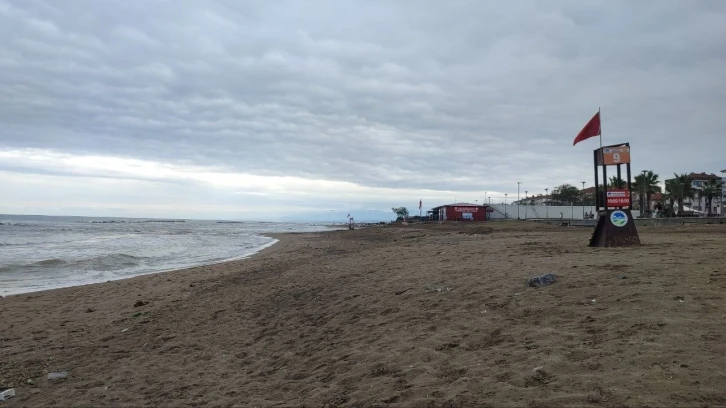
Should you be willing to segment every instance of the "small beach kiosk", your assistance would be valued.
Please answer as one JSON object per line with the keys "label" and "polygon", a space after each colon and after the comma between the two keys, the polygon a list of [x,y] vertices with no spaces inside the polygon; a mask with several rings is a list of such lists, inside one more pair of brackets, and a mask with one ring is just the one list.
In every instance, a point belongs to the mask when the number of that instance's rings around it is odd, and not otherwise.
{"label": "small beach kiosk", "polygon": [[468,203],[453,203],[432,208],[428,213],[433,221],[477,221],[482,222],[489,219],[489,214],[494,210],[488,206]]}

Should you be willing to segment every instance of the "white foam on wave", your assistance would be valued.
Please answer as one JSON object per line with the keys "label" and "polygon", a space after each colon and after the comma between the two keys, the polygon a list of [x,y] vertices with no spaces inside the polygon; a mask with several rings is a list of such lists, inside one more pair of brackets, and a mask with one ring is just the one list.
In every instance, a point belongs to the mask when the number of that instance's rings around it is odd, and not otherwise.
{"label": "white foam on wave", "polygon": [[0,247],[0,292],[3,296],[124,279],[138,276],[243,259],[275,244],[278,240],[265,236],[266,233],[297,231],[301,232],[327,230],[322,226],[264,223],[218,224],[211,222],[188,222],[180,225],[138,224],[131,226],[120,224],[70,224],[66,222],[45,222],[23,229],[24,233],[17,233],[18,229],[0,229],[0,243],[24,241],[30,244],[19,246],[12,245]]}

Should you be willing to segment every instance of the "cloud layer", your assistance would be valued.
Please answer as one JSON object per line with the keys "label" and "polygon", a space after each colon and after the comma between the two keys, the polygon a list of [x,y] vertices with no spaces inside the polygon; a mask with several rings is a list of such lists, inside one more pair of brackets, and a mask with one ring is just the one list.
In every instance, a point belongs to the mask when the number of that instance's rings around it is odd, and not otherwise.
{"label": "cloud layer", "polygon": [[[143,192],[149,182],[165,185],[171,197],[181,197],[197,189],[249,194],[285,209],[285,195],[319,195],[299,203],[304,208],[323,208],[331,202],[388,207],[396,203],[374,194],[384,191],[413,200],[416,196],[483,198],[483,191],[516,194],[517,180],[534,193],[564,182],[592,184],[591,152],[598,144],[593,140],[571,148],[571,140],[598,107],[602,107],[604,143],[631,141],[635,171],[648,168],[667,176],[673,172],[700,171],[716,172],[726,167],[722,152],[726,150],[726,116],[721,113],[726,86],[726,3],[717,0],[686,3],[679,1],[520,1],[507,5],[498,1],[417,2],[353,1],[204,1],[111,2],[0,0],[0,147],[8,156],[22,152],[45,155],[45,166],[32,160],[0,163],[0,170],[21,186],[21,178],[33,176],[52,184],[51,177],[79,178],[78,161],[104,156],[109,169],[94,167],[94,178],[142,183],[140,190],[129,187],[125,198],[141,209],[160,203]],[[135,160],[146,165],[143,175],[113,172]],[[19,186],[16,207],[32,194]],[[180,177],[194,172],[214,174],[220,178]],[[226,196],[216,205],[236,206],[237,202]]]}

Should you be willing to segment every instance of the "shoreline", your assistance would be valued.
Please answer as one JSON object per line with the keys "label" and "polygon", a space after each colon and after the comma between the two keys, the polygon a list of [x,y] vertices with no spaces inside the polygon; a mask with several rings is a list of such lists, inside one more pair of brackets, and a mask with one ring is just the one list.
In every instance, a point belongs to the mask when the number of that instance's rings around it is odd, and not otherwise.
{"label": "shoreline", "polygon": [[[0,312],[4,326],[0,346],[6,358],[0,364],[0,387],[14,387],[17,395],[3,404],[7,406],[262,406],[428,406],[663,406],[724,405],[721,374],[726,363],[724,316],[726,312],[726,274],[717,271],[726,258],[721,248],[726,225],[642,229],[640,247],[605,249],[585,246],[591,231],[523,223],[493,223],[474,225],[422,225],[321,232],[268,234],[279,242],[250,257],[241,260],[88,285],[0,298]],[[538,289],[526,287],[528,277],[554,271],[557,283]],[[48,372],[68,371],[68,380],[47,381]]]}
{"label": "shoreline", "polygon": [[173,272],[202,267],[215,265],[244,260],[254,256],[273,246],[279,242],[279,238],[272,237],[275,235],[282,235],[286,233],[270,234],[267,233],[259,235],[273,239],[272,241],[262,245],[252,253],[245,255],[238,256],[210,263],[203,263],[195,265],[191,265],[179,268],[172,268],[150,271],[114,279],[78,284],[72,284],[65,286],[60,286],[15,293],[1,294],[0,298],[4,298],[21,295],[70,288],[77,287],[81,287],[130,279],[157,274]]}

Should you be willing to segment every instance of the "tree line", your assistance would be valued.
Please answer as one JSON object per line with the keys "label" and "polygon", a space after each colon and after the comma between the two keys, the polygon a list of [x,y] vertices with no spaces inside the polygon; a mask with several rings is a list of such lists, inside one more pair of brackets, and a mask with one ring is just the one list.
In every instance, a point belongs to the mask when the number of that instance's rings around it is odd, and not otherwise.
{"label": "tree line", "polygon": [[[683,209],[684,200],[704,199],[708,215],[712,215],[713,200],[721,195],[723,183],[720,179],[715,178],[704,181],[701,189],[693,188],[692,179],[688,174],[680,174],[674,173],[674,178],[665,181],[665,190],[660,185],[659,175],[650,170],[635,176],[631,184],[632,191],[640,196],[639,208],[650,208],[652,196],[657,193],[662,193],[664,205],[662,211],[665,216],[675,216],[675,207]],[[563,184],[553,188],[549,201],[565,204],[573,204],[578,203],[586,205],[593,205],[595,200],[594,193],[583,194],[581,190],[570,184]],[[608,189],[622,189],[627,188],[627,182],[623,179],[616,176],[609,177]],[[601,183],[599,190],[606,191]]]}
{"label": "tree line", "polygon": [[[661,188],[659,175],[650,170],[635,176],[631,184],[632,191],[640,196],[639,208],[650,208],[652,196],[658,193],[663,193],[663,202],[662,215],[667,216],[676,216],[676,207],[682,210],[684,201],[704,198],[707,209],[708,216],[712,215],[713,200],[720,196],[723,184],[721,180],[717,178],[704,181],[701,189],[693,188],[692,179],[688,174],[674,174],[674,178],[664,182],[665,189]],[[594,193],[583,194],[581,190],[573,185],[566,183],[553,188],[549,198],[550,202],[566,205],[574,204],[583,205],[594,205],[595,199]],[[623,179],[616,176],[609,177],[608,189],[622,189],[627,188],[627,182]],[[409,219],[409,210],[405,207],[391,208],[399,220]],[[598,189],[605,191],[605,187],[601,184]],[[529,197],[533,205],[535,197]]]}

